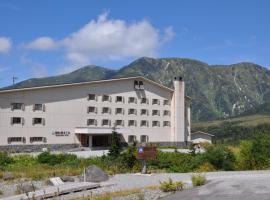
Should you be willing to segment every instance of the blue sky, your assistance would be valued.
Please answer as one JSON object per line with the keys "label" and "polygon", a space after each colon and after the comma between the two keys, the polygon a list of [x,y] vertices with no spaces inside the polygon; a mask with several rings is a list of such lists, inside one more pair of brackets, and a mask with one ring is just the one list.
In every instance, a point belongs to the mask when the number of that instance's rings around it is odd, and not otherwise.
{"label": "blue sky", "polygon": [[184,57],[196,59],[212,64],[230,64],[245,61],[254,62],[266,67],[270,66],[270,58],[268,54],[270,49],[270,21],[270,1],[266,0],[206,0],[202,1],[196,0],[172,0],[168,1],[162,0],[138,0],[134,1],[128,0],[91,0],[48,0],[44,1],[28,0],[0,0],[0,87],[12,84],[12,76],[17,76],[19,81],[33,77],[44,77],[69,72],[81,66],[92,64],[113,68],[119,68],[142,56],[159,57]]}

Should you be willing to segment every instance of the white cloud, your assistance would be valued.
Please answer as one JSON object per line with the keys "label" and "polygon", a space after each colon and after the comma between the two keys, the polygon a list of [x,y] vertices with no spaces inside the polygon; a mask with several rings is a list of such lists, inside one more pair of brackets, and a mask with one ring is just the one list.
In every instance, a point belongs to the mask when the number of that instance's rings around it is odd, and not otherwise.
{"label": "white cloud", "polygon": [[38,38],[28,44],[25,45],[25,48],[29,49],[42,50],[51,50],[56,48],[57,47],[57,43],[52,38],[48,37],[41,37],[39,38]]}
{"label": "white cloud", "polygon": [[65,58],[73,65],[84,65],[99,59],[106,60],[120,60],[130,58],[145,56],[153,56],[157,55],[159,48],[165,43],[169,41],[174,37],[174,33],[171,27],[166,28],[162,34],[161,32],[146,20],[139,21],[130,23],[123,20],[115,19],[108,19],[108,13],[102,13],[96,20],[92,20],[80,29],[70,34],[66,37],[58,41],[55,41],[48,37],[39,38],[26,45],[29,49],[48,50],[58,47],[64,48]]}
{"label": "white cloud", "polygon": [[10,38],[4,37],[0,37],[0,53],[8,53],[10,50],[12,46],[12,42],[11,42]]}

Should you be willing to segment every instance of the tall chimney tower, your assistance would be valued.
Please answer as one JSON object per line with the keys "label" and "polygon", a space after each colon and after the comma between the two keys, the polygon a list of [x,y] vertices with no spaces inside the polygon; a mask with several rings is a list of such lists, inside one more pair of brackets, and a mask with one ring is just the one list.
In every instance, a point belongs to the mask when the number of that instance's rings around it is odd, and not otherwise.
{"label": "tall chimney tower", "polygon": [[185,136],[185,84],[182,77],[175,77],[174,80],[174,135],[175,133],[174,138],[175,142],[179,142],[183,143],[187,140]]}

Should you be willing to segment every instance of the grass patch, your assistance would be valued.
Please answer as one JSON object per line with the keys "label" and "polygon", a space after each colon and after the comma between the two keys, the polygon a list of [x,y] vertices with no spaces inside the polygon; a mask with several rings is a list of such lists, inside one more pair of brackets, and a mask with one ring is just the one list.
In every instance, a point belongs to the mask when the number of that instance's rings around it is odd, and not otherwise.
{"label": "grass patch", "polygon": [[200,174],[195,174],[197,175],[192,175],[191,179],[192,183],[192,184],[194,187],[199,186],[206,184],[207,180],[206,177]]}
{"label": "grass patch", "polygon": [[123,190],[112,192],[108,192],[98,195],[89,195],[85,197],[81,197],[72,199],[70,200],[109,200],[112,198],[123,197],[131,195],[136,195],[139,200],[143,200],[145,196],[144,195],[143,190],[155,190],[159,189],[159,186],[154,185],[152,186],[147,186],[143,188],[136,188],[127,190]]}
{"label": "grass patch", "polygon": [[168,181],[160,181],[160,190],[164,192],[173,192],[182,190],[185,184],[181,181],[174,181],[170,178],[169,177]]}

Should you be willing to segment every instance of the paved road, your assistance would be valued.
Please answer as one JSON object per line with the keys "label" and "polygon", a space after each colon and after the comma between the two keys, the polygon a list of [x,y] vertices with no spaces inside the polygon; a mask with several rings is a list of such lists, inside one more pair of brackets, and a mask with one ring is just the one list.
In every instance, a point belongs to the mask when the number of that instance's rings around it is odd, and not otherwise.
{"label": "paved road", "polygon": [[209,181],[206,185],[192,189],[183,190],[165,198],[162,200],[179,200],[177,199],[186,200],[270,200],[270,173],[264,172],[265,173],[255,172],[242,172],[238,174],[225,173],[220,176],[214,176],[207,174]]}

